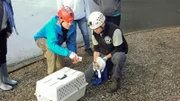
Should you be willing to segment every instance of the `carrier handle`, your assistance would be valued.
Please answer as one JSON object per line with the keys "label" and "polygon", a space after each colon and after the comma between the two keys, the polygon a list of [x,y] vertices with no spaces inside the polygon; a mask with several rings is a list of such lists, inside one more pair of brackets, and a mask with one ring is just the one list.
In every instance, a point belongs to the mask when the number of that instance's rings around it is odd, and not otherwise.
{"label": "carrier handle", "polygon": [[59,77],[56,79],[61,80],[62,80],[66,78],[67,76],[65,73],[64,76],[60,78]]}

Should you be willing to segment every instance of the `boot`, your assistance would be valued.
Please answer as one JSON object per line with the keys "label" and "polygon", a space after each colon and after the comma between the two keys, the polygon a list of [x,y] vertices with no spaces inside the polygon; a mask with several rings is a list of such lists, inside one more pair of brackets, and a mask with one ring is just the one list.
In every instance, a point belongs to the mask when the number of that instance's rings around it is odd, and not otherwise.
{"label": "boot", "polygon": [[93,52],[91,48],[87,48],[86,50],[85,48],[85,52],[86,52],[90,55],[88,56],[93,56]]}
{"label": "boot", "polygon": [[110,80],[112,81],[110,85],[109,86],[108,90],[106,91],[109,93],[116,92],[118,89],[118,83],[119,79],[118,78],[114,78],[114,77]]}
{"label": "boot", "polygon": [[6,78],[5,81],[6,84],[13,85],[17,85],[17,81],[14,80],[9,78]]}
{"label": "boot", "polygon": [[2,69],[3,75],[4,83],[11,85],[16,85],[17,83],[18,82],[14,80],[9,78],[9,73],[8,75],[7,66],[5,62],[4,65],[3,63],[1,67]]}
{"label": "boot", "polygon": [[5,84],[3,79],[2,66],[0,66],[0,89],[5,90],[11,90],[12,88],[12,86]]}

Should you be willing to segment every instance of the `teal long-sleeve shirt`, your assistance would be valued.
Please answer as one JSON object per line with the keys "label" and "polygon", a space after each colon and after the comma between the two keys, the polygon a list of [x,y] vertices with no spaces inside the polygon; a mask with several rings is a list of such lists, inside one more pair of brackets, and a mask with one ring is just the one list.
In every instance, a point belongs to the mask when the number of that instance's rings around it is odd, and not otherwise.
{"label": "teal long-sleeve shirt", "polygon": [[[72,24],[69,30],[68,29],[66,40],[63,40],[63,37],[62,28],[58,23],[57,25],[58,19],[58,18],[59,17],[55,16],[38,32],[36,34],[34,37],[35,41],[36,40],[40,38],[46,38],[46,43],[48,47],[48,49],[52,51],[52,52],[61,56],[69,56],[71,51],[74,52],[76,52],[76,27],[74,23],[72,23]],[[65,48],[61,46],[65,41],[66,43],[67,48]]]}

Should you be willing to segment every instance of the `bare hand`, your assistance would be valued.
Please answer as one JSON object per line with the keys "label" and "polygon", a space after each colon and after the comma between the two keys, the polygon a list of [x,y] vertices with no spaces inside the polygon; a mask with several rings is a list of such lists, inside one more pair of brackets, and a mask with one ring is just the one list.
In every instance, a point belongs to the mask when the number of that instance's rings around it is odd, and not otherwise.
{"label": "bare hand", "polygon": [[71,63],[75,64],[79,62],[79,58],[77,54],[73,52],[72,51],[69,57],[74,61]]}
{"label": "bare hand", "polygon": [[11,35],[11,33],[9,32],[7,32],[7,37],[8,39]]}
{"label": "bare hand", "polygon": [[74,61],[71,63],[75,64],[79,62],[79,57],[77,56],[72,59]]}

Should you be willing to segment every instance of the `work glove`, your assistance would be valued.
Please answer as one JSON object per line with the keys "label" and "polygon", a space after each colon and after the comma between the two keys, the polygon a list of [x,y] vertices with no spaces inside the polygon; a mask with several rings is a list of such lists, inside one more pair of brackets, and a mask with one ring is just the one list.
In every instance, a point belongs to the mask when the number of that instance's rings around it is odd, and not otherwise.
{"label": "work glove", "polygon": [[102,59],[106,62],[108,60],[107,57],[103,57]]}

